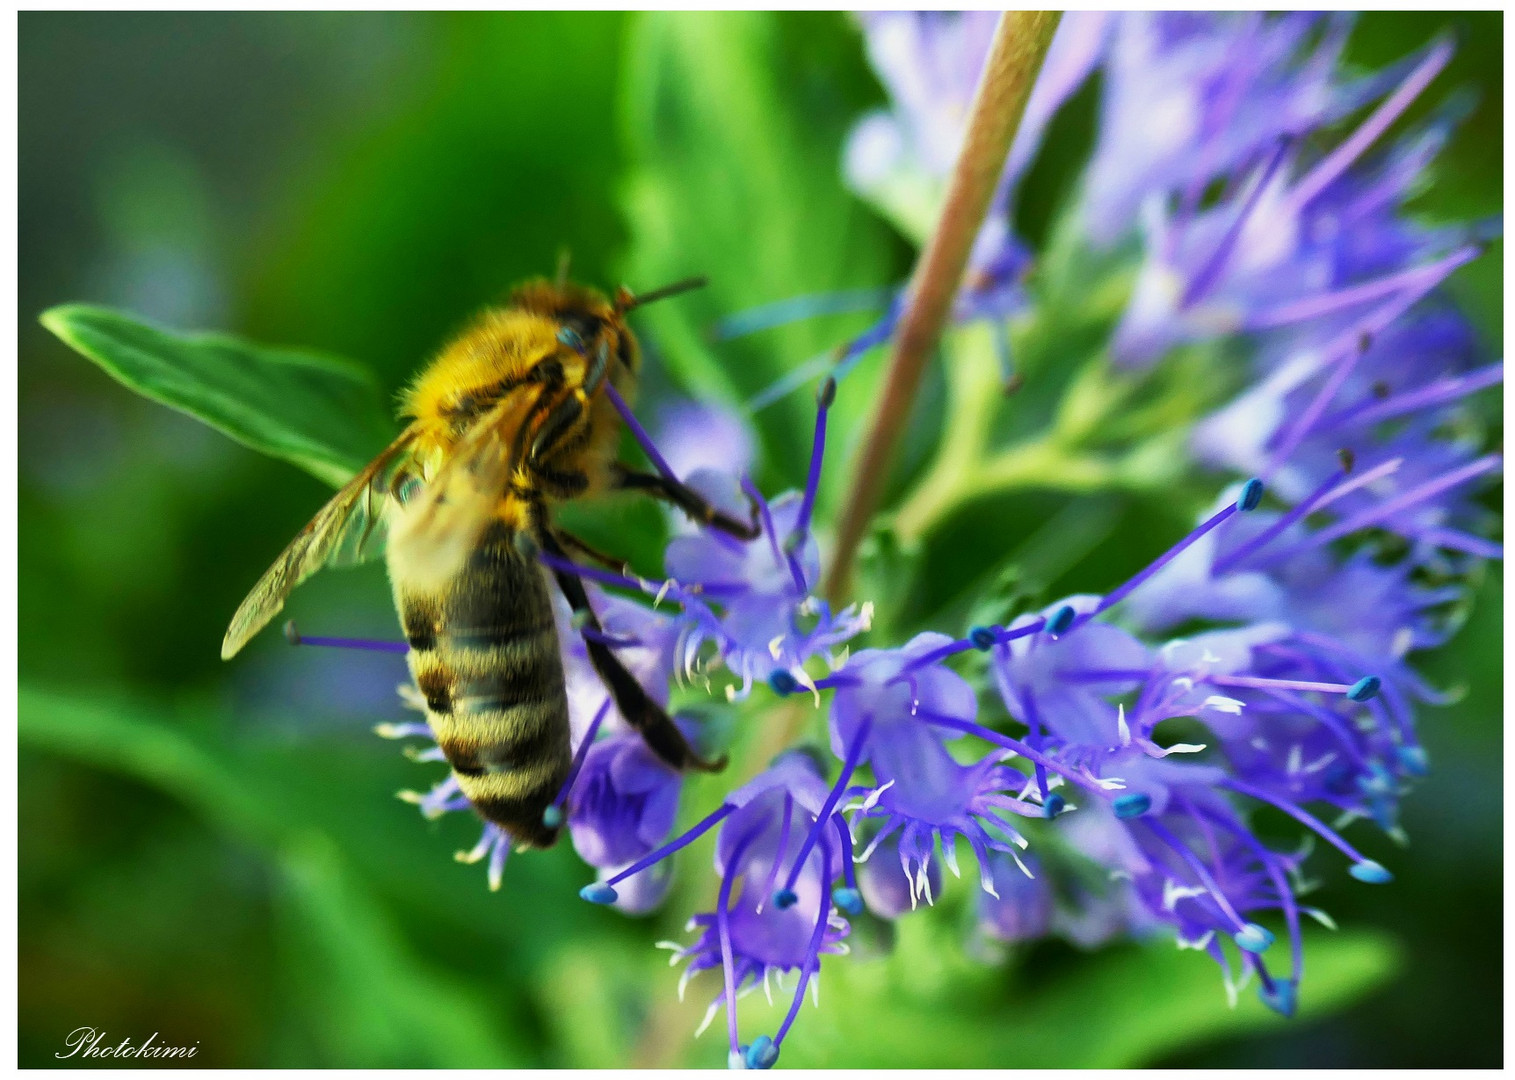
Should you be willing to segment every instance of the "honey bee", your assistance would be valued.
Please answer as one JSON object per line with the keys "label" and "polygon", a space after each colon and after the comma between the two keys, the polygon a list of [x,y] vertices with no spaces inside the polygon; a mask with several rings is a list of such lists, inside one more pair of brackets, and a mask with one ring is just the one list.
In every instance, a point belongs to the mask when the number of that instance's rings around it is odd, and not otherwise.
{"label": "honey bee", "polygon": [[[221,648],[230,659],[279,611],[293,588],[323,566],[359,561],[383,547],[411,669],[432,730],[464,794],[482,817],[504,829],[520,847],[550,847],[559,829],[543,820],[566,780],[571,764],[568,706],[547,570],[535,555],[539,549],[566,561],[569,547],[600,561],[610,561],[552,523],[552,509],[564,501],[618,489],[637,490],[672,503],[697,520],[748,540],[759,534],[755,523],[729,516],[669,474],[640,472],[616,461],[621,422],[606,386],[630,403],[636,386],[641,353],[624,317],[632,308],[703,284],[698,278],[636,297],[623,287],[614,298],[560,279],[531,281],[517,289],[504,307],[486,311],[423,370],[403,395],[404,431],[324,506],[255,585],[234,616]],[[701,758],[605,643],[580,577],[562,568],[550,572],[575,613],[591,661],[621,713],[660,758],[678,769],[716,770],[725,763]]]}

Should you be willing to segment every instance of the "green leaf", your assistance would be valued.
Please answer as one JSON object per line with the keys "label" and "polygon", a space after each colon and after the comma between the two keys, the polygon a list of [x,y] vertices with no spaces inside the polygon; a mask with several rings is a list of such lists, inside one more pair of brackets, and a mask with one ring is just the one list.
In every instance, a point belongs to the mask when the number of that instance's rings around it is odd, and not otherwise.
{"label": "green leaf", "polygon": [[386,413],[381,392],[374,378],[358,364],[310,352],[261,346],[219,334],[182,334],[158,328],[116,310],[88,305],[63,305],[44,312],[40,321],[53,333],[127,387],[151,399],[200,419],[250,448],[291,463],[336,487],[363,466],[393,437],[394,424]]}
{"label": "green leaf", "polygon": [[349,1067],[509,1068],[524,1065],[518,1049],[504,1045],[499,1037],[506,1029],[481,993],[414,957],[389,912],[353,873],[330,837],[312,829],[283,846],[277,858],[282,877],[277,906],[292,996],[307,1000],[302,1013],[316,1028],[317,1040],[331,1064]]}
{"label": "green leaf", "polygon": [[291,812],[278,787],[232,746],[219,745],[118,703],[93,702],[23,687],[20,692],[19,731],[21,743],[132,778],[179,799],[230,839],[264,851],[277,879],[279,924],[291,998],[306,1005],[299,1014],[311,1028],[316,1050],[330,1064],[399,1067],[506,1067],[522,1065],[522,1051],[506,1039],[508,1030],[480,987],[462,981],[421,958],[406,941],[389,910],[333,836]]}
{"label": "green leaf", "polygon": [[[902,276],[883,224],[842,184],[840,160],[847,130],[878,92],[862,63],[856,31],[835,14],[711,13],[680,12],[644,14],[629,34],[625,81],[625,128],[633,163],[624,203],[633,241],[624,277],[635,288],[650,288],[696,273],[708,275],[710,288],[636,313],[656,363],[663,362],[688,393],[739,407],[784,375],[827,352],[868,324],[875,315],[801,320],[748,337],[712,344],[707,330],[720,319],[768,303],[837,290],[891,285]],[[811,391],[799,390],[754,417],[765,446],[757,457],[788,484],[802,480],[815,408]],[[871,406],[874,357],[845,380],[832,417],[835,432],[851,432]],[[832,491],[845,473],[839,459],[826,478]]]}
{"label": "green leaf", "polygon": [[[1217,967],[1208,957],[1159,942],[1108,948],[1046,975],[1031,965],[1017,966],[1010,975],[965,959],[954,928],[937,919],[901,919],[898,947],[886,960],[870,963],[831,963],[824,966],[824,1023],[807,1009],[784,1048],[784,1064],[791,1067],[1011,1067],[1113,1068],[1150,1065],[1167,1053],[1213,1039],[1307,1024],[1349,1004],[1394,974],[1399,950],[1392,940],[1372,932],[1306,933],[1307,970],[1299,1015],[1290,1021],[1271,1012],[1256,999],[1255,987],[1242,993],[1235,1009],[1229,1007]],[[760,1018],[762,1003],[751,997],[744,1001],[744,1033],[770,1029],[788,1002],[779,1000],[770,1016]]]}

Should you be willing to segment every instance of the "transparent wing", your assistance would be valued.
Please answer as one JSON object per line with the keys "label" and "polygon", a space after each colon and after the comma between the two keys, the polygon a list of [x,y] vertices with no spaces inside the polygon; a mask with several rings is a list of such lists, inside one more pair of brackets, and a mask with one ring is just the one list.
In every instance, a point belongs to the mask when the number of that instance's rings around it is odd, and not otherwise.
{"label": "transparent wing", "polygon": [[515,470],[516,436],[536,403],[533,395],[515,394],[500,403],[472,426],[421,491],[395,512],[388,543],[391,566],[410,586],[423,591],[437,591],[460,570],[491,522],[496,519]]}
{"label": "transparent wing", "polygon": [[307,524],[252,589],[234,615],[222,644],[221,657],[229,660],[280,611],[292,590],[323,566],[357,563],[376,556],[383,550],[385,514],[389,483],[396,469],[408,463],[414,429],[408,429],[347,484]]}

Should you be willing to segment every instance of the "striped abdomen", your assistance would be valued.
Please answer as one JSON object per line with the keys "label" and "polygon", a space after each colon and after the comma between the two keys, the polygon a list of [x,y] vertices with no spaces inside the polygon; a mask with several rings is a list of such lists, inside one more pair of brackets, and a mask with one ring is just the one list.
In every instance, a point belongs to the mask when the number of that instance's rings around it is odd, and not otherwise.
{"label": "striped abdomen", "polygon": [[510,530],[498,523],[488,530],[464,567],[443,589],[427,593],[407,585],[403,567],[390,566],[398,612],[411,649],[408,659],[417,686],[425,700],[429,723],[462,789],[478,812],[523,843],[542,848],[555,842],[558,830],[545,828],[541,818],[568,776],[571,754],[567,699],[549,585],[540,566],[517,553]]}

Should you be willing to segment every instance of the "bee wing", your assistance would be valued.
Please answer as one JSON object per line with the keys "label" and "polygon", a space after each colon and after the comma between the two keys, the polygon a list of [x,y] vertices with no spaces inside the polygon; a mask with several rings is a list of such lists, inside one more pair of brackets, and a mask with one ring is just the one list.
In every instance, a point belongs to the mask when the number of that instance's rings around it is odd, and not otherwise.
{"label": "bee wing", "polygon": [[234,615],[221,647],[222,659],[230,659],[279,612],[294,588],[323,566],[359,563],[382,550],[387,479],[395,467],[406,461],[415,430],[407,429],[346,485],[306,525],[251,590]]}
{"label": "bee wing", "polygon": [[438,590],[460,570],[497,514],[517,465],[512,443],[535,403],[533,395],[515,394],[501,402],[472,426],[421,492],[396,511],[390,530],[389,547],[391,565],[400,567],[408,586],[424,591]]}

